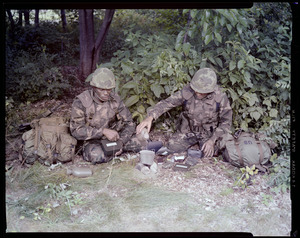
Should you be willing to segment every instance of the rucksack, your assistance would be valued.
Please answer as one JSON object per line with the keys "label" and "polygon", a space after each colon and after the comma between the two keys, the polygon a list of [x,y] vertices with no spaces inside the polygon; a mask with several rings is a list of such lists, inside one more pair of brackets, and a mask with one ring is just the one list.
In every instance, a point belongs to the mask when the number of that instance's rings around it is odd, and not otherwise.
{"label": "rucksack", "polygon": [[250,166],[255,165],[256,168],[263,172],[267,172],[268,170],[269,161],[272,155],[271,150],[275,148],[276,144],[271,141],[266,142],[264,134],[260,133],[250,133],[239,131],[241,132],[232,137],[231,133],[224,136],[221,142],[221,147],[225,148],[223,151],[223,158],[230,163],[235,166],[240,167]]}
{"label": "rucksack", "polygon": [[26,163],[33,164],[37,159],[43,164],[48,165],[48,166],[58,161],[63,162],[68,162],[72,160],[75,152],[75,147],[77,143],[76,139],[70,135],[69,130],[69,124],[67,119],[63,117],[52,117],[48,118],[43,118],[32,121],[31,124],[32,129],[26,132],[22,136],[23,142],[23,146],[21,155]]}

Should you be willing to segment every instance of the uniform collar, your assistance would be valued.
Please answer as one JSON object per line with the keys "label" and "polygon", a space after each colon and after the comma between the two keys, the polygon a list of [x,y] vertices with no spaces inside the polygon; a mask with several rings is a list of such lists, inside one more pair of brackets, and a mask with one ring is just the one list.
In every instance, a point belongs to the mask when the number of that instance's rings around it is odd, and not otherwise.
{"label": "uniform collar", "polygon": [[214,97],[215,92],[211,92],[213,93],[209,93],[208,95],[201,99],[198,99],[196,93],[194,95],[197,100],[204,101],[209,101],[213,99]]}

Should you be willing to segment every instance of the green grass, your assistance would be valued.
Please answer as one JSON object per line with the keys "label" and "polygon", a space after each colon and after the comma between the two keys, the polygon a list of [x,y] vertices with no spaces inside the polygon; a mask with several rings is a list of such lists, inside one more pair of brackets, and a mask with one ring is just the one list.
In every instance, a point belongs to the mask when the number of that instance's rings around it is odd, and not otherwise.
{"label": "green grass", "polygon": [[[58,167],[51,171],[46,167],[37,163],[29,168],[11,172],[6,178],[7,195],[6,206],[7,232],[34,232],[38,231],[51,232],[173,232],[243,231],[248,230],[255,230],[260,213],[256,213],[255,205],[249,199],[242,210],[234,204],[206,210],[207,205],[204,201],[206,197],[199,199],[193,198],[192,194],[168,190],[166,188],[154,186],[151,182],[151,178],[144,175],[134,168],[134,163],[128,162],[116,163],[112,161],[108,163],[92,166],[93,172],[92,177],[80,178],[66,175],[66,166]],[[50,183],[57,184],[66,183],[70,185],[65,189],[78,193],[83,203],[72,206],[71,210],[78,213],[72,215],[68,205],[62,202],[60,206],[51,209],[48,213],[39,212],[41,220],[34,221],[34,214],[39,206],[44,206],[55,201],[44,187]],[[218,197],[225,198],[234,192],[232,188],[224,186],[219,192]],[[194,179],[195,175],[192,170],[184,174],[186,179]],[[274,212],[270,212],[268,216],[280,223]],[[262,223],[270,225],[270,221],[261,218]],[[264,230],[260,229],[258,234],[264,234]],[[281,211],[281,216],[288,217]],[[207,197],[212,200],[212,197]]]}

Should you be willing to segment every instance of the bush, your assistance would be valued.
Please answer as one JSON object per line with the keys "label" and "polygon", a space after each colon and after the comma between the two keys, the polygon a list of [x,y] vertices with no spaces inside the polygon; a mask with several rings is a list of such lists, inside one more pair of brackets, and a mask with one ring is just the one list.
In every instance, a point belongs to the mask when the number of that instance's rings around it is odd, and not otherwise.
{"label": "bush", "polygon": [[32,55],[28,52],[22,51],[20,53],[15,59],[11,59],[8,63],[6,69],[6,95],[12,97],[16,101],[20,102],[25,101],[34,101],[49,97],[56,99],[62,94],[64,90],[70,87],[70,84],[64,80],[60,69],[54,63],[54,58],[58,55],[46,53],[46,49],[44,46],[41,53]]}

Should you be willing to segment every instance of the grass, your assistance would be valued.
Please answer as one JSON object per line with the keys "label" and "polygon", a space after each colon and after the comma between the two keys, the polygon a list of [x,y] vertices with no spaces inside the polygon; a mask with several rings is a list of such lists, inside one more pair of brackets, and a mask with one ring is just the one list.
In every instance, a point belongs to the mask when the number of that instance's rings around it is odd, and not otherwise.
{"label": "grass", "polygon": [[[34,232],[38,231],[49,232],[172,232],[247,231],[258,230],[257,234],[265,234],[264,228],[257,228],[258,220],[271,228],[273,222],[266,219],[267,217],[281,224],[280,219],[273,210],[267,213],[264,219],[251,199],[245,200],[244,209],[232,204],[207,209],[206,199],[213,200],[218,198],[205,196],[195,197],[188,193],[180,192],[152,185],[152,177],[147,177],[134,168],[135,163],[131,161],[119,163],[112,161],[108,163],[92,166],[93,172],[92,177],[80,178],[66,175],[66,164],[49,172],[49,168],[36,163],[31,168],[15,170],[6,176],[6,208],[7,232]],[[51,207],[51,211],[43,214],[39,210],[40,220],[33,219],[38,207],[46,205],[55,201],[45,189],[45,186],[50,183],[55,184],[66,183],[70,185],[65,189],[78,193],[83,203],[72,206],[70,210],[78,212],[71,215],[69,206],[63,203],[57,207]],[[236,192],[231,187],[225,186],[218,193],[216,197],[227,200]],[[192,170],[185,173],[185,178],[194,180],[198,175]],[[288,214],[284,214],[284,211],[279,211],[281,217],[288,219]],[[275,234],[276,229],[270,229]]]}

